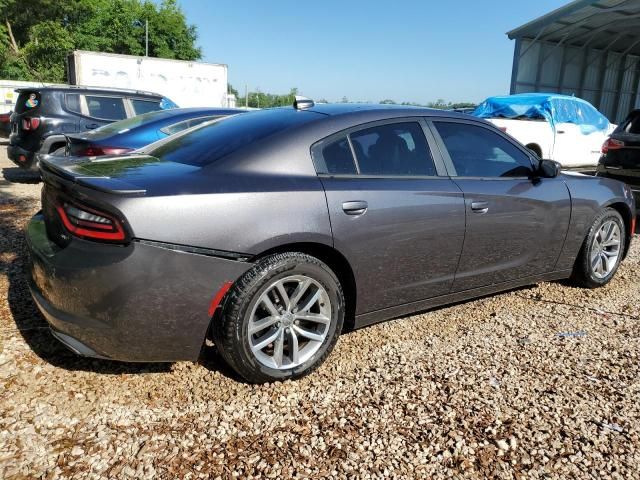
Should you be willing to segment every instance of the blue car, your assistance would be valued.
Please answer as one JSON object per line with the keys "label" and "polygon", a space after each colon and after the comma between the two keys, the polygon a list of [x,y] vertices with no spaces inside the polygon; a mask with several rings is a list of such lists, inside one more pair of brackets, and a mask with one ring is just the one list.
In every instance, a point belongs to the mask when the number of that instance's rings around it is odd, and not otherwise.
{"label": "blue car", "polygon": [[224,108],[179,108],[174,109],[154,111],[112,123],[90,131],[77,134],[67,135],[67,144],[64,151],[60,150],[55,153],[59,155],[78,156],[86,156],[119,155],[138,149],[171,135],[204,122],[244,112],[244,110]]}

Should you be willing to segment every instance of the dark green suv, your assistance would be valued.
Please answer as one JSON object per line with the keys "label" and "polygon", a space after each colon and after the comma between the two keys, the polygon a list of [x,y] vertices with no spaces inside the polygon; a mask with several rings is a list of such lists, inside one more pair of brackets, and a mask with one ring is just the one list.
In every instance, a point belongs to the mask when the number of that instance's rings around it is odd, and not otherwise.
{"label": "dark green suv", "polygon": [[37,169],[36,153],[49,154],[66,145],[66,134],[79,133],[97,128],[103,125],[151,111],[176,107],[174,103],[159,94],[130,90],[68,86],[51,86],[39,88],[27,88],[15,90],[19,93],[15,111],[11,116],[11,133],[9,138],[8,157],[19,166],[26,169]]}

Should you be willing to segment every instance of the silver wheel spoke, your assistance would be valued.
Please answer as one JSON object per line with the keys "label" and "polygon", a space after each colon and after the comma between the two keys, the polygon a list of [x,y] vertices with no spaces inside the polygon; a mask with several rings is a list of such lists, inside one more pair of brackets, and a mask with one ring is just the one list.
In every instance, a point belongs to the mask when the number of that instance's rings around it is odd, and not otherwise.
{"label": "silver wheel spoke", "polygon": [[296,364],[300,363],[299,356],[299,348],[298,339],[294,329],[290,329],[289,335],[291,340],[289,344],[290,356],[292,363]]}
{"label": "silver wheel spoke", "polygon": [[266,317],[261,319],[257,321],[251,321],[248,330],[249,334],[254,334],[259,332],[269,327],[278,322],[278,317],[272,316]]}
{"label": "silver wheel spoke", "polygon": [[273,333],[268,333],[261,337],[258,342],[252,347],[257,350],[261,350],[269,345],[275,341],[281,333],[279,329]]}
{"label": "silver wheel spoke", "polygon": [[283,329],[280,329],[274,344],[273,353],[273,360],[278,368],[282,365],[284,344],[284,333]]}
{"label": "silver wheel spoke", "polygon": [[320,314],[306,313],[302,314],[295,314],[295,318],[299,320],[304,320],[313,322],[318,323],[325,324],[325,325],[330,323],[330,318]]}
{"label": "silver wheel spoke", "polygon": [[293,293],[291,299],[291,306],[296,307],[302,296],[310,285],[312,280],[306,279],[299,283],[297,288]]}
{"label": "silver wheel spoke", "polygon": [[266,292],[262,295],[261,300],[261,302],[266,308],[269,312],[271,316],[277,316],[280,314],[271,300],[268,295],[268,292]]}
{"label": "silver wheel spoke", "polygon": [[286,290],[281,282],[276,285],[276,287],[284,304],[284,308],[289,311],[291,305],[288,293],[287,294]]}
{"label": "silver wheel spoke", "polygon": [[310,340],[322,341],[325,337],[325,335],[317,334],[304,329],[299,327],[300,326],[295,326],[293,327],[296,333],[301,336]]}
{"label": "silver wheel spoke", "polygon": [[305,312],[309,311],[312,306],[318,301],[322,292],[319,288],[312,296],[305,305],[305,306],[299,309],[300,312]]}

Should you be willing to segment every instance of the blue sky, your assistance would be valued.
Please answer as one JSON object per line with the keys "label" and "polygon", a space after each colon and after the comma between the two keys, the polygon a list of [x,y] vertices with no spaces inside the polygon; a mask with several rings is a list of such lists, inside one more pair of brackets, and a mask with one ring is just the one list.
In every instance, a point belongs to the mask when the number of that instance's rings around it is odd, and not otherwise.
{"label": "blue sky", "polygon": [[251,90],[284,94],[296,86],[302,94],[316,99],[339,100],[344,96],[353,101],[378,101],[389,98],[398,101],[412,101],[424,103],[442,98],[448,101],[479,101],[491,95],[508,93],[510,81],[514,42],[506,37],[505,32],[565,4],[568,0],[459,0],[455,1],[403,0],[380,2],[361,0],[326,0],[311,2],[287,0],[234,2],[214,0],[180,0],[188,22],[197,25],[204,61],[229,64],[229,82],[243,95],[246,83]]}

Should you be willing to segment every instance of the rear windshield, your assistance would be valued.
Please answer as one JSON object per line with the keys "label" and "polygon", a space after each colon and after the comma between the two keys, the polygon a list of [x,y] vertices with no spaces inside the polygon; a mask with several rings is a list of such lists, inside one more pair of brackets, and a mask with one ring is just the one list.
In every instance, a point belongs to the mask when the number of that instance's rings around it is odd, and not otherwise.
{"label": "rear windshield", "polygon": [[113,135],[120,132],[127,131],[145,124],[146,123],[175,115],[169,111],[159,110],[147,113],[108,124],[92,131],[92,136],[101,138]]}
{"label": "rear windshield", "polygon": [[311,112],[299,111],[289,108],[279,108],[247,113],[230,117],[189,130],[152,145],[145,153],[164,160],[198,166],[207,165],[243,147],[295,126],[310,122],[318,118],[319,114]]}
{"label": "rear windshield", "polygon": [[17,113],[21,113],[32,110],[37,110],[41,105],[41,94],[36,91],[22,91],[19,95],[16,104],[15,110]]}
{"label": "rear windshield", "polygon": [[632,113],[623,125],[621,125],[621,128],[624,132],[632,134],[640,134],[640,111]]}

